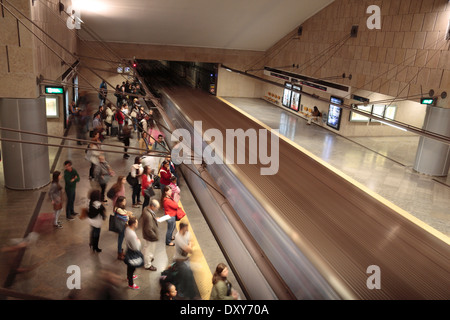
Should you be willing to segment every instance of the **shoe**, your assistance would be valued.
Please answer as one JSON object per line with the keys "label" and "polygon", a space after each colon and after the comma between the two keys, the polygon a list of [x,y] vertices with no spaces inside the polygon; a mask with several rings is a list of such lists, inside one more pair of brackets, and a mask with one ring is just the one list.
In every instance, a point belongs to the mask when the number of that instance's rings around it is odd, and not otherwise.
{"label": "shoe", "polygon": [[133,208],[139,208],[139,205],[137,204],[132,205]]}
{"label": "shoe", "polygon": [[70,221],[74,220],[74,218],[72,217],[66,217],[67,220]]}
{"label": "shoe", "polygon": [[97,248],[93,248],[94,253],[95,252],[99,252],[98,253],[102,252],[102,249]]}
{"label": "shoe", "polygon": [[63,226],[59,223],[57,224],[55,224],[54,227],[57,228],[62,228]]}
{"label": "shoe", "polygon": [[138,290],[140,287],[135,284],[131,285],[133,286],[128,285],[129,288],[131,289]]}
{"label": "shoe", "polygon": [[140,200],[139,202],[138,200],[137,205],[142,205],[143,204]]}
{"label": "shoe", "polygon": [[151,266],[147,268],[144,269],[146,270],[153,271],[157,271],[157,268],[153,266]]}
{"label": "shoe", "polygon": [[174,246],[176,245],[172,242],[168,244],[165,245],[170,246]]}
{"label": "shoe", "polygon": [[75,216],[79,214],[80,213],[75,212],[70,215]]}
{"label": "shoe", "polygon": [[125,255],[123,254],[125,253],[118,253],[118,255],[117,259],[120,260],[124,260]]}
{"label": "shoe", "polygon": [[137,275],[133,275],[133,279],[137,279],[139,277]]}

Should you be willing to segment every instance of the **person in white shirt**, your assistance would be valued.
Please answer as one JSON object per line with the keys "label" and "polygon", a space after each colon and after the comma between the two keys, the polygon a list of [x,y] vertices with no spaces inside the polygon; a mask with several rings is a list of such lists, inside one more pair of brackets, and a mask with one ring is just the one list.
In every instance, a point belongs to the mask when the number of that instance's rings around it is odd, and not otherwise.
{"label": "person in white shirt", "polygon": [[[136,217],[130,217],[128,221],[128,226],[126,227],[124,240],[127,248],[127,250],[140,251],[141,247],[141,242],[137,235],[135,231],[138,226],[138,222]],[[139,285],[134,284],[134,279],[138,278],[133,274],[136,268],[130,265],[127,265],[127,274],[128,284],[129,288],[134,289],[139,289]]]}

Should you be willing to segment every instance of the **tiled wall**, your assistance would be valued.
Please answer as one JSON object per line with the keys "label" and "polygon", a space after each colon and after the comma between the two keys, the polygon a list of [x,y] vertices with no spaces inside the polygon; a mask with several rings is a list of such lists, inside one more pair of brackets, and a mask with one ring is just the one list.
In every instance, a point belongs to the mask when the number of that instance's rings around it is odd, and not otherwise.
{"label": "tiled wall", "polygon": [[[352,74],[352,79],[338,80],[335,81],[358,88],[393,96],[414,96],[431,89],[440,94],[443,90],[450,91],[450,60],[449,41],[444,40],[450,17],[450,5],[448,0],[337,0],[302,24],[302,35],[296,39],[297,28],[267,52],[275,52],[290,40],[289,44],[272,58],[265,61],[265,65],[276,66],[299,64],[299,68],[291,71],[320,78],[335,76],[343,73]],[[381,30],[367,28],[366,23],[371,14],[365,12],[370,5],[378,5],[381,10]],[[338,42],[349,34],[353,25],[359,25],[357,37],[348,39],[344,42]],[[313,63],[310,63],[334,43],[342,43],[338,50],[331,50]]]}
{"label": "tiled wall", "polygon": [[[66,15],[59,13],[59,0],[37,1],[33,2],[29,0],[14,0],[3,4],[13,12],[9,13],[5,8],[0,14],[0,97],[19,98],[36,98],[39,94],[35,79],[41,75],[47,79],[57,79],[62,73],[68,69],[68,65],[62,65],[60,57],[68,63],[73,63],[74,59],[40,30],[26,19],[30,19],[70,52],[76,52],[76,35],[65,26]],[[62,0],[63,5],[69,0]]]}

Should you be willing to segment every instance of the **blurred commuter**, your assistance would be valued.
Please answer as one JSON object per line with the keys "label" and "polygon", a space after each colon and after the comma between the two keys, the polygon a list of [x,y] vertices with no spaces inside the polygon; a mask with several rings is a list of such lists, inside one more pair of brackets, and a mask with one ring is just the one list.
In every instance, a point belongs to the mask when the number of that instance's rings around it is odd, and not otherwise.
{"label": "blurred commuter", "polygon": [[111,187],[110,191],[108,191],[108,195],[112,189],[113,194],[111,198],[113,207],[117,204],[116,203],[117,199],[121,196],[125,197],[125,191],[126,177],[122,176],[118,176],[116,183],[112,186]]}
{"label": "blurred commuter", "polygon": [[62,228],[62,224],[58,221],[59,219],[60,214],[62,210],[63,202],[63,197],[62,186],[60,185],[60,181],[62,177],[61,172],[59,171],[54,171],[52,177],[52,182],[49,191],[49,197],[52,203],[53,208],[54,212],[54,226],[58,228]]}
{"label": "blurred commuter", "polygon": [[98,279],[97,287],[98,289],[95,298],[98,300],[123,300],[127,297],[123,293],[122,284],[123,280],[117,273],[109,269],[101,268],[97,274],[96,279]]}
{"label": "blurred commuter", "polygon": [[191,239],[191,235],[188,229],[188,224],[181,222],[179,225],[179,231],[175,237],[175,253],[173,259],[177,266],[178,272],[176,279],[178,294],[179,297],[186,299],[193,299],[199,296],[196,288],[194,277],[189,263],[190,256],[193,252],[193,243]]}
{"label": "blurred commuter", "polygon": [[86,150],[85,155],[85,159],[89,161],[90,163],[89,176],[89,180],[95,179],[94,174],[94,170],[95,166],[99,164],[99,157],[103,152],[101,151],[101,147],[100,132],[96,129],[94,129],[93,137],[92,138]]}
{"label": "blurred commuter", "polygon": [[232,287],[231,283],[227,279],[228,273],[229,271],[226,265],[220,262],[217,266],[212,279],[213,287],[211,293],[210,300],[237,300],[239,297],[238,293]]}
{"label": "blurred commuter", "polygon": [[94,176],[95,180],[99,183],[101,190],[101,201],[103,202],[107,202],[105,195],[106,186],[110,178],[110,177],[115,175],[114,171],[113,171],[103,155],[98,156],[99,163],[94,167]]}
{"label": "blurred commuter", "polygon": [[102,223],[106,218],[105,212],[106,210],[101,201],[101,191],[97,190],[93,190],[90,195],[90,200],[88,210],[88,220],[91,227],[89,247],[95,252],[101,252],[102,250],[98,247]]}

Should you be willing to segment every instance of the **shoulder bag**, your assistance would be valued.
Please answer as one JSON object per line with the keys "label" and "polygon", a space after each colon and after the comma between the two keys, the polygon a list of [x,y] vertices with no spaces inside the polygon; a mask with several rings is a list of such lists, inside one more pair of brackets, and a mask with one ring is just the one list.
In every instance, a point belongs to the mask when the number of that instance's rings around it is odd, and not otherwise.
{"label": "shoulder bag", "polygon": [[124,263],[135,268],[138,268],[144,266],[144,257],[141,251],[137,251],[129,249],[127,249],[124,259]]}

